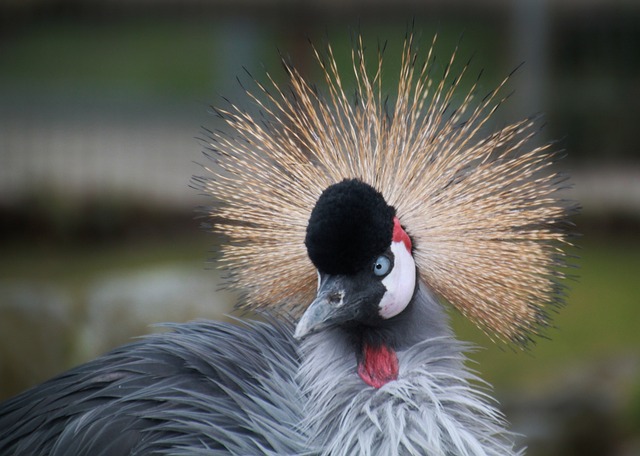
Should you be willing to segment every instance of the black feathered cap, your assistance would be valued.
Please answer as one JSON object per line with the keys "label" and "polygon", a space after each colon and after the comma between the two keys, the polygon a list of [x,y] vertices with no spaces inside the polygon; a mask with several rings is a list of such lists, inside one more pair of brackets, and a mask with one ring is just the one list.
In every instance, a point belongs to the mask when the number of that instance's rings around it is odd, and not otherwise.
{"label": "black feathered cap", "polygon": [[307,226],[305,243],[310,259],[319,271],[329,274],[353,274],[373,261],[390,246],[393,234],[395,209],[387,204],[381,193],[369,185],[357,179],[346,179],[341,182],[331,185],[321,194],[312,212]]}

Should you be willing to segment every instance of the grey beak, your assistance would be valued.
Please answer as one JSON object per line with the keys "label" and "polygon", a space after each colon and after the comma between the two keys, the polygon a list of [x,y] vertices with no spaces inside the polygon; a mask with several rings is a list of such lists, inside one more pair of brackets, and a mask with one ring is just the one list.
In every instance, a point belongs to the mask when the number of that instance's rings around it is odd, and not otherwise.
{"label": "grey beak", "polygon": [[309,306],[301,318],[297,325],[294,337],[300,339],[312,333],[329,326],[337,320],[339,320],[343,310],[345,298],[345,292],[342,276],[327,276],[322,282],[316,298]]}

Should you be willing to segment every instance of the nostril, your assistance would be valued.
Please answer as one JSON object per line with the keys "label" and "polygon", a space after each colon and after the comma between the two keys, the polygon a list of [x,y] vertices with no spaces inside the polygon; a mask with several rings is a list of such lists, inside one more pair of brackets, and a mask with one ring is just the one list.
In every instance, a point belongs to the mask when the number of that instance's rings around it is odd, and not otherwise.
{"label": "nostril", "polygon": [[343,302],[344,292],[340,291],[341,292],[334,292],[329,295],[328,299],[330,304],[337,307],[343,304]]}

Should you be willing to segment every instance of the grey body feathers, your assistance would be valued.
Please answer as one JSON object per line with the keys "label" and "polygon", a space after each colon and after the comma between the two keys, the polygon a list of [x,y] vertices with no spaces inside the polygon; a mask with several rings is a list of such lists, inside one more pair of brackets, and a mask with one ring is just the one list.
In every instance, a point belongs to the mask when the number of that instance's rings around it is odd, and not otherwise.
{"label": "grey body feathers", "polygon": [[364,384],[357,374],[355,356],[339,328],[314,335],[300,345],[292,338],[293,324],[285,318],[235,324],[204,322],[171,325],[172,332],[153,335],[121,348],[59,376],[0,405],[0,455],[25,454],[73,455],[145,454],[223,454],[442,455],[515,455],[511,434],[505,430],[503,419],[463,365],[465,346],[452,338],[443,310],[422,286],[403,332],[407,336],[399,348],[400,378],[377,390]]}
{"label": "grey body feathers", "polygon": [[294,377],[299,361],[291,334],[292,323],[246,323],[241,325],[207,322],[172,325],[173,332],[154,335],[116,350],[100,358],[74,369],[0,405],[0,455],[90,455],[249,454],[295,454],[305,451],[305,438],[295,430],[301,416],[301,399]]}

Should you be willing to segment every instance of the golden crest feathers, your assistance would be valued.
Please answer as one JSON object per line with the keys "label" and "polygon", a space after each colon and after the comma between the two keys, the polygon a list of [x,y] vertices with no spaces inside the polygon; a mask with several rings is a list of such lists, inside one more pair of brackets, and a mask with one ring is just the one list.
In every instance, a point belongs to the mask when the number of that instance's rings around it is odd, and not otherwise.
{"label": "golden crest feathers", "polygon": [[500,94],[508,78],[476,104],[476,85],[463,91],[458,84],[469,66],[453,75],[454,52],[441,77],[433,77],[433,43],[421,66],[410,34],[404,45],[396,100],[387,107],[381,88],[383,60],[380,55],[374,72],[367,71],[361,37],[352,54],[357,98],[348,97],[330,46],[324,54],[313,48],[325,78],[325,86],[318,91],[288,65],[289,86],[281,89],[268,74],[269,86],[259,84],[257,94],[247,93],[261,110],[265,118],[254,117],[234,105],[219,112],[232,133],[212,133],[208,146],[215,165],[206,168],[209,174],[197,183],[219,203],[211,214],[214,231],[226,237],[220,261],[231,272],[230,285],[244,292],[243,308],[284,306],[294,313],[304,310],[315,295],[317,274],[306,253],[304,239],[308,218],[320,194],[327,187],[346,178],[358,178],[378,189],[396,212],[413,241],[415,261],[421,278],[429,288],[482,328],[501,339],[523,342],[547,322],[545,309],[559,300],[559,281],[563,276],[563,245],[568,242],[561,226],[569,210],[558,194],[562,178],[550,168],[554,158],[549,145],[537,146],[530,140],[536,131],[535,121],[528,119],[483,135],[484,127],[502,101]]}

